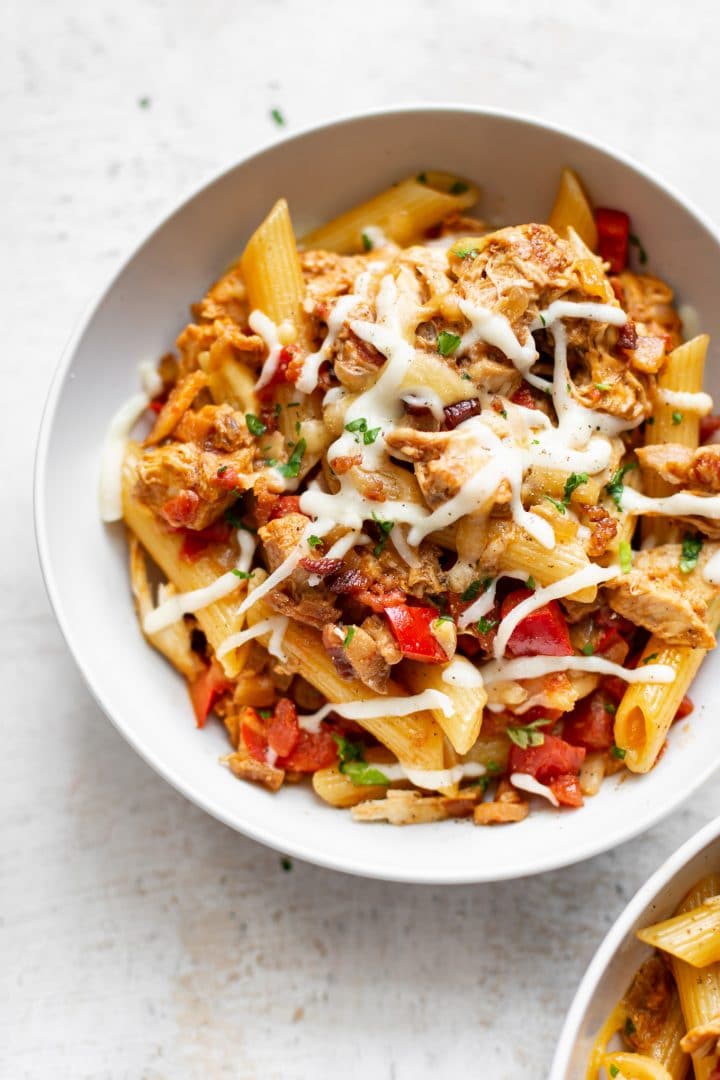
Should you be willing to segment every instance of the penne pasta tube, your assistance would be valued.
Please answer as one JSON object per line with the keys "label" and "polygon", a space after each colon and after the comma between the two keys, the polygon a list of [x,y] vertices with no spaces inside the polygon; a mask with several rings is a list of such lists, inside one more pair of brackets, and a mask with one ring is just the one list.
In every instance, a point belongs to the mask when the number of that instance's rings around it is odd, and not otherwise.
{"label": "penne pasta tube", "polygon": [[302,324],[302,306],[305,290],[295,239],[286,199],[279,199],[248,242],[241,259],[241,267],[245,280],[251,310],[260,310],[278,326],[288,319],[298,331]]}
{"label": "penne pasta tube", "polygon": [[345,253],[359,252],[368,249],[362,235],[369,226],[377,228],[390,240],[403,246],[421,237],[427,230],[455,212],[466,209],[478,201],[479,193],[477,187],[451,174],[433,171],[427,171],[398,183],[304,236],[302,245],[307,249],[321,249]]}
{"label": "penne pasta tube", "polygon": [[484,708],[487,698],[478,668],[464,657],[456,656],[451,665],[453,677],[459,681],[454,683],[445,678],[445,670],[434,665],[411,662],[404,663],[402,670],[403,680],[416,694],[428,689],[440,690],[450,698],[454,711],[448,718],[441,709],[432,710],[432,715],[445,733],[453,748],[460,755],[467,754],[476,741],[480,732]]}
{"label": "penne pasta tube", "polygon": [[[688,1034],[720,1017],[720,963],[714,963],[701,969],[671,955],[671,966],[677,987],[685,1023]],[[677,914],[685,914],[705,901],[720,894],[720,874],[710,874],[693,887],[679,906]],[[696,1080],[707,1080],[718,1062],[717,1054],[699,1050],[691,1055]]]}
{"label": "penne pasta tube", "polygon": [[676,957],[695,967],[702,968],[720,960],[720,894],[705,900],[698,906],[664,921],[637,931],[637,937],[644,942]]}
{"label": "penne pasta tube", "polygon": [[664,1066],[653,1058],[643,1055],[622,1051],[605,1055],[603,1062],[609,1076],[615,1077],[619,1080],[664,1080],[673,1080],[672,1076]]}
{"label": "penne pasta tube", "polygon": [[579,178],[572,169],[563,168],[555,201],[547,223],[561,236],[566,237],[569,229],[573,228],[585,244],[594,251],[597,247],[598,236],[592,207]]}
{"label": "penne pasta tube", "polygon": [[[649,771],[656,761],[679,706],[707,653],[707,649],[668,645],[663,639],[653,635],[645,647],[639,662],[640,667],[651,658],[653,663],[671,666],[675,672],[674,682],[664,684],[636,683],[628,686],[617,710],[614,731],[616,745],[625,751],[624,763],[632,772],[641,773]],[[709,605],[708,624],[716,631],[720,622],[720,602],[717,598]]]}
{"label": "penne pasta tube", "polygon": [[[500,555],[500,566],[502,570],[518,570],[527,572],[528,577],[532,577],[542,586],[553,584],[589,565],[589,559],[582,545],[578,542],[559,545],[549,552],[536,540],[520,529],[514,529]],[[592,602],[597,594],[597,586],[589,586],[574,593],[570,598],[582,602]]]}

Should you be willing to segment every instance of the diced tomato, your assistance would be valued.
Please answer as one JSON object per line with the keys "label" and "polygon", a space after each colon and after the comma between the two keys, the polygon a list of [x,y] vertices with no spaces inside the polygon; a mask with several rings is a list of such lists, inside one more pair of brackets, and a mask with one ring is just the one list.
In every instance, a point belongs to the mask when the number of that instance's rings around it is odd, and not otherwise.
{"label": "diced tomato", "polygon": [[292,513],[302,513],[300,506],[300,496],[294,495],[283,495],[276,498],[270,511],[268,520],[275,520]]}
{"label": "diced tomato", "polygon": [[610,264],[611,273],[620,273],[626,268],[628,260],[630,225],[630,218],[624,211],[608,208],[596,208],[595,213],[595,218],[598,234],[598,250],[601,258]]}
{"label": "diced tomato", "polygon": [[241,726],[241,734],[243,743],[252,757],[261,762],[267,763],[267,739],[263,731],[258,729],[249,722],[243,722]]}
{"label": "diced tomato", "polygon": [[573,711],[564,722],[563,737],[570,745],[583,747],[589,751],[608,751],[614,743],[614,718],[616,703],[612,695],[605,690],[598,689],[578,703]]}
{"label": "diced tomato", "polygon": [[385,613],[401,651],[406,658],[431,663],[446,663],[449,658],[433,634],[431,628],[438,618],[438,609],[425,607],[412,607],[404,603],[388,607]]}
{"label": "diced tomato", "polygon": [[[405,606],[406,595],[402,590],[395,588],[390,589],[385,592],[376,591],[374,587],[366,589],[362,589],[353,593],[358,602],[371,608],[374,612],[379,613],[385,612],[388,608],[398,606]],[[438,615],[436,610],[435,616],[437,619]]]}
{"label": "diced tomato", "polygon": [[148,408],[156,414],[160,413],[165,403],[165,398],[153,398],[149,403]]}
{"label": "diced tomato", "polygon": [[561,805],[576,808],[583,805],[583,796],[581,791],[578,777],[573,774],[563,774],[550,782],[549,787],[558,800]]}
{"label": "diced tomato", "polygon": [[165,520],[174,528],[186,527],[195,515],[200,500],[196,492],[189,490],[183,490],[177,495],[166,501],[161,508],[161,513]]}
{"label": "diced tomato", "polygon": [[280,352],[274,372],[267,384],[259,390],[258,395],[259,399],[264,399],[268,397],[277,386],[288,382],[288,367],[293,358],[292,347],[284,347]]}
{"label": "diced tomato", "polygon": [[267,740],[270,747],[279,757],[286,757],[292,753],[298,742],[301,733],[298,723],[296,706],[288,698],[283,698],[276,704],[272,716],[267,724]]}
{"label": "diced tomato", "polygon": [[585,748],[572,746],[563,739],[545,733],[542,744],[523,749],[514,744],[510,748],[508,773],[518,772],[532,775],[541,783],[548,784],[559,776],[578,773],[585,757]]}
{"label": "diced tomato", "polygon": [[713,1068],[710,1074],[708,1075],[707,1080],[720,1080],[720,1062],[718,1062]]}
{"label": "diced tomato", "polygon": [[[567,625],[557,601],[553,600],[526,616],[517,626],[511,635],[506,650],[511,656],[530,656],[535,655],[558,656],[573,655],[573,649],[570,639]],[[518,589],[509,594],[502,603],[501,618],[503,619],[520,603],[533,595],[530,589]]]}
{"label": "diced tomato", "polygon": [[227,544],[232,531],[231,525],[223,520],[219,520],[202,530],[184,530],[182,546],[180,552],[180,556],[184,561],[193,562],[206,552],[209,545],[217,543]]}
{"label": "diced tomato", "polygon": [[229,684],[219,663],[214,658],[204,672],[189,684],[189,690],[196,718],[197,727],[202,728],[215,702],[222,693],[229,689]]}
{"label": "diced tomato", "polygon": [[524,381],[509,399],[513,403],[529,409],[537,409],[537,403],[528,384]]}
{"label": "diced tomato", "polygon": [[226,490],[231,491],[239,487],[241,480],[241,476],[234,466],[230,465],[220,467],[216,475],[216,481],[218,486]]}
{"label": "diced tomato", "polygon": [[692,713],[694,708],[692,700],[685,694],[674,716],[673,723],[680,721]]}
{"label": "diced tomato", "polygon": [[334,764],[337,759],[337,746],[330,731],[322,729],[317,734],[300,730],[297,743],[291,753],[283,757],[279,757],[276,763],[277,767],[292,771],[303,772],[314,772],[319,769],[328,767]]}
{"label": "diced tomato", "polygon": [[714,415],[708,415],[700,419],[700,427],[699,436],[701,444],[707,442],[720,428],[720,416]]}

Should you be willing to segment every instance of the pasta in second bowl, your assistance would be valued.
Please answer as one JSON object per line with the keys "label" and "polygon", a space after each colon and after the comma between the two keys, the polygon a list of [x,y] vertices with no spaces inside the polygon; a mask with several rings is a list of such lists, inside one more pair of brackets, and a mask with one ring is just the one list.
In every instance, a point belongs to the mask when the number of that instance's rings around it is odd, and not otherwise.
{"label": "pasta in second bowl", "polygon": [[[624,266],[630,235],[625,215],[592,208],[577,177],[581,175],[596,205],[623,206],[649,253],[652,273],[667,278],[705,332],[715,330],[709,280],[719,253],[712,232],[660,186],[604,151],[526,121],[459,110],[410,110],[349,121],[299,136],[235,168],[185,205],[135,255],[101,303],[71,357],[74,378],[57,382],[39,453],[38,518],[41,551],[55,608],[92,689],[135,746],[180,788],[227,822],[283,849],[342,869],[412,880],[483,880],[528,873],[581,858],[645,828],[694,787],[711,769],[702,672],[692,689],[694,712],[670,733],[670,750],[648,775],[620,782],[617,770],[645,773],[655,764],[682,698],[714,636],[718,608],[714,564],[712,449],[697,451],[707,337],[684,329],[662,281]],[[53,470],[90,496],[97,476],[90,435],[72,421],[78,408],[112,423],[101,470],[104,519],[124,517],[132,532],[132,583],[147,637],[189,679],[199,724],[216,702],[233,746],[223,748],[219,724],[192,731],[179,684],[141,644],[121,578],[123,539],[114,525],[104,537],[82,501],[72,545],[56,501]],[[318,796],[366,821],[431,822],[420,829],[361,828],[321,805],[309,789],[286,783],[279,795],[236,781],[231,773],[273,788],[311,771]],[[402,145],[379,170],[358,158],[358,144],[403,131]],[[532,802],[533,814],[511,830],[455,829],[445,818],[471,815],[478,825],[523,820]],[[143,445],[123,442],[150,400],[156,417]],[[311,165],[332,147],[332,183],[316,191]],[[203,297],[170,356],[183,304]],[[143,548],[168,581],[155,599]],[[524,154],[539,165],[531,187],[516,167]],[[497,147],[490,174],[476,150],[478,139]],[[545,802],[575,807],[592,795],[579,813],[541,809]],[[644,490],[626,473],[640,461]],[[433,162],[419,157],[432,130]],[[131,385],[141,360],[145,394]],[[292,228],[305,235],[299,260]],[[678,244],[696,261],[675,261]],[[266,191],[281,197],[268,214]]]}

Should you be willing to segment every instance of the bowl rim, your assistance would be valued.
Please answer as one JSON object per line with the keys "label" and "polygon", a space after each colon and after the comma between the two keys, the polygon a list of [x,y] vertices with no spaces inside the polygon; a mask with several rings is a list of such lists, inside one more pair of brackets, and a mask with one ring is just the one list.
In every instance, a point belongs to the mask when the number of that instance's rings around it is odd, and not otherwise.
{"label": "bowl rim", "polygon": [[657,807],[654,817],[637,825],[633,820],[609,843],[600,830],[595,837],[590,836],[582,854],[565,854],[562,845],[552,845],[529,862],[508,866],[499,872],[469,861],[466,872],[433,871],[431,866],[414,869],[373,864],[369,859],[359,866],[350,854],[335,858],[295,837],[279,837],[259,824],[242,822],[211,795],[181,777],[145,747],[141,738],[130,731],[105,702],[102,687],[93,681],[78,658],[82,652],[63,603],[54,573],[45,507],[46,475],[49,448],[60,397],[77,348],[95,315],[133,259],[171,219],[207,189],[239,167],[250,164],[269,150],[304,139],[307,135],[374,118],[450,113],[473,117],[503,120],[565,137],[609,157],[634,172],[678,203],[717,243],[720,255],[720,230],[701,210],[672,186],[630,156],[598,140],[526,113],[454,102],[414,102],[389,105],[328,118],[303,126],[297,132],[265,139],[221,167],[209,171],[180,196],[168,201],[153,222],[117,261],[79,315],[61,353],[50,382],[38,430],[33,473],[33,509],[36,550],[49,603],[74,663],[95,702],[141,759],[189,801],[234,830],[281,853],[287,853],[319,866],[372,879],[421,884],[473,884],[520,878],[575,865],[637,836],[662,820],[689,797],[720,765],[710,759],[706,769],[697,771],[693,785]]}
{"label": "bowl rim", "polygon": [[597,948],[583,977],[568,1010],[558,1041],[548,1080],[565,1080],[566,1072],[582,1018],[600,982],[615,954],[629,936],[630,929],[646,909],[665,887],[669,885],[691,860],[712,842],[720,839],[720,816],[715,818],[696,832],[669,856],[640,887],[619,915]]}

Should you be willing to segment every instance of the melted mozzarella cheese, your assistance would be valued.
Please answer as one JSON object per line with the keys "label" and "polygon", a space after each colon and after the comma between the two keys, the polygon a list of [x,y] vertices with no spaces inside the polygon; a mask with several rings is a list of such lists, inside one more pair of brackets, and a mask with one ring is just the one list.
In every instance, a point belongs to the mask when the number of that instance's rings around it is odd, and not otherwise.
{"label": "melted mozzarella cheese", "polygon": [[387,716],[405,717],[428,709],[441,709],[446,716],[452,716],[454,711],[450,698],[442,692],[431,688],[415,695],[392,697],[380,697],[349,702],[328,703],[314,713],[297,717],[300,728],[313,733],[319,732],[321,723],[332,711],[345,718],[359,721]]}
{"label": "melted mozzarella cheese", "polygon": [[662,403],[676,409],[702,416],[706,416],[712,411],[713,401],[710,395],[704,392],[691,392],[675,391],[668,389],[658,389],[656,398]]}
{"label": "melted mozzarella cheese", "polygon": [[464,657],[457,655],[452,661],[443,668],[441,678],[444,683],[461,688],[479,688],[483,686],[482,674],[474,664]]}
{"label": "melted mozzarella cheese", "polygon": [[122,467],[128,441],[132,430],[149,404],[148,396],[142,392],[134,395],[123,404],[114,415],[109,425],[102,451],[100,466],[99,500],[101,520],[105,522],[114,522],[122,519]]}
{"label": "melted mozzarella cheese", "polygon": [[248,323],[251,329],[262,338],[268,350],[268,355],[265,360],[259,377],[256,383],[255,390],[261,389],[269,383],[276,372],[283,345],[280,338],[280,331],[284,326],[279,328],[269,317],[259,310],[255,310],[248,316]]}
{"label": "melted mozzarella cheese", "polygon": [[287,655],[283,652],[282,643],[289,620],[287,616],[277,615],[260,621],[253,626],[230,636],[223,641],[216,650],[216,655],[219,659],[249,641],[266,634],[271,634],[266,648],[270,654],[282,661],[287,660]]}
{"label": "melted mozzarella cheese", "polygon": [[314,391],[317,385],[320,368],[323,362],[329,360],[337,339],[338,334],[353,307],[359,302],[361,296],[350,294],[337,299],[327,322],[327,333],[318,351],[307,356],[303,363],[301,372],[295,383],[297,389],[303,393],[310,393]]}
{"label": "melted mozzarella cheese", "polygon": [[142,388],[149,399],[153,399],[161,394],[164,388],[164,384],[155,364],[151,361],[143,361],[138,366],[138,372]]}
{"label": "melted mozzarella cheese", "polygon": [[681,492],[669,496],[656,498],[647,496],[631,488],[625,486],[620,497],[621,510],[634,513],[679,516],[699,515],[714,519],[720,517],[720,496],[704,496]]}
{"label": "melted mozzarella cheese", "polygon": [[416,786],[430,790],[437,790],[449,787],[460,782],[463,778],[478,778],[486,774],[486,768],[482,764],[474,762],[464,762],[443,770],[422,770],[400,763],[387,765],[379,762],[376,767],[389,781],[407,779]]}
{"label": "melted mozzarella cheese", "polygon": [[675,671],[672,666],[663,664],[649,664],[637,669],[627,669],[602,657],[601,656],[530,656],[507,660],[494,660],[483,666],[483,677],[485,684],[535,678],[559,671],[576,670],[617,676],[629,683],[670,683],[674,681]]}
{"label": "melted mozzarella cheese", "polygon": [[705,580],[713,584],[720,585],[720,551],[717,551],[707,562],[703,568],[702,575]]}
{"label": "melted mozzarella cheese", "polygon": [[512,785],[520,790],[546,798],[555,808],[559,807],[559,801],[550,787],[541,783],[535,778],[528,774],[515,772],[510,775],[509,779]]}

